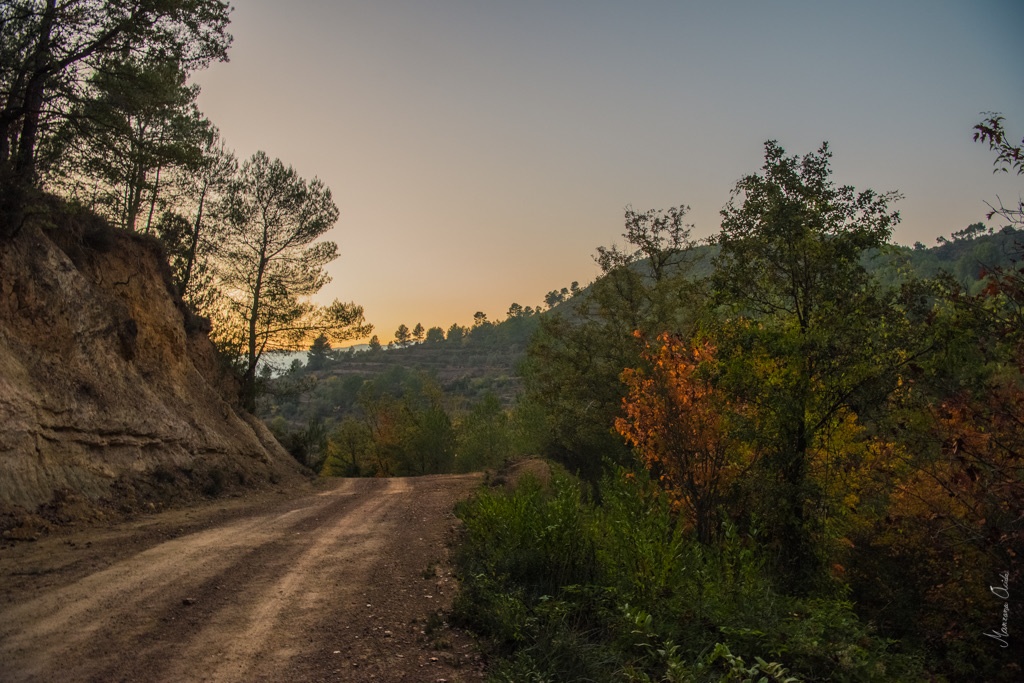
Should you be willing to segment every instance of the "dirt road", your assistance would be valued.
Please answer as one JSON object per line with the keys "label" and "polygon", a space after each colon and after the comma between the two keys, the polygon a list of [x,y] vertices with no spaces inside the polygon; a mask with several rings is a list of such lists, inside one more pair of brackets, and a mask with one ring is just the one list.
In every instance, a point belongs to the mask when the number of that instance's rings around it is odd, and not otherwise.
{"label": "dirt road", "polygon": [[451,506],[478,486],[479,478],[471,475],[394,479],[335,480],[319,490],[301,496],[269,494],[154,515],[135,522],[54,535],[0,549],[0,681],[432,681],[469,681],[482,679],[480,661],[469,637],[447,627],[437,613],[449,606],[455,587],[447,566],[447,544],[457,524]]}

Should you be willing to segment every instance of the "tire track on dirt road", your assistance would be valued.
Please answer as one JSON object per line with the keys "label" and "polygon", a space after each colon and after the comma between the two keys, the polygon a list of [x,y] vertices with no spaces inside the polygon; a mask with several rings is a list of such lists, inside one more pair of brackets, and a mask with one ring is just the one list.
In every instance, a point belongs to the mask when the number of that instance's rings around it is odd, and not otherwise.
{"label": "tire track on dirt road", "polygon": [[474,678],[474,657],[466,650],[437,656],[417,624],[443,604],[441,592],[453,593],[447,577],[431,575],[424,569],[445,558],[445,537],[456,522],[449,512],[454,501],[467,495],[480,481],[474,476],[441,476],[410,479],[337,480],[329,490],[271,507],[206,530],[182,536],[128,556],[95,573],[24,596],[0,610],[0,681],[177,681],[432,680],[461,671],[461,678]]}

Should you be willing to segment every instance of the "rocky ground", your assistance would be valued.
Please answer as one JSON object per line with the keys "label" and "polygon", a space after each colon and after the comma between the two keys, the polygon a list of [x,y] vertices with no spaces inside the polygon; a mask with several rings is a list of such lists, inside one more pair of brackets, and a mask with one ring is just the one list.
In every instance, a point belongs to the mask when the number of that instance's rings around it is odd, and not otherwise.
{"label": "rocky ground", "polygon": [[478,474],[397,479],[330,480],[313,489],[291,489],[217,501],[113,524],[71,527],[30,540],[6,540],[0,547],[0,681],[471,681],[484,679],[482,661],[470,636],[448,626],[444,616],[457,589],[449,563],[450,545],[459,523],[451,511],[455,502],[471,493],[481,483]]}

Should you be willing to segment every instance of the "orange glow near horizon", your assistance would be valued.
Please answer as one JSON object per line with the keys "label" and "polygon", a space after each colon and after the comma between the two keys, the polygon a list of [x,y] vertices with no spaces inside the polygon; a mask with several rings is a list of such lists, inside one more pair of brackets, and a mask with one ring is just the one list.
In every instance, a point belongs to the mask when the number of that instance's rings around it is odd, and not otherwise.
{"label": "orange glow near horizon", "polygon": [[1002,111],[1015,138],[1024,132],[1024,47],[1015,33],[1024,20],[1024,3],[1000,4],[1001,25],[981,25],[977,8],[913,3],[742,3],[742,13],[724,3],[626,4],[572,0],[562,3],[472,3],[387,0],[372,3],[238,0],[233,14],[231,60],[198,74],[201,107],[242,159],[261,149],[330,186],[342,217],[328,236],[339,244],[340,257],[327,268],[333,280],[315,300],[324,303],[336,298],[360,304],[383,344],[400,324],[432,326],[469,325],[476,310],[501,319],[512,302],[536,307],[550,290],[595,279],[594,249],[619,241],[625,205],[641,210],[689,204],[697,238],[717,232],[718,215],[737,179],[760,168],[764,141],[775,138],[790,154],[804,154],[830,141],[836,183],[904,193],[896,242],[934,244],[935,239],[985,218],[985,200],[1014,200],[1022,192],[1020,178],[993,174],[991,153],[970,138],[981,111]]}

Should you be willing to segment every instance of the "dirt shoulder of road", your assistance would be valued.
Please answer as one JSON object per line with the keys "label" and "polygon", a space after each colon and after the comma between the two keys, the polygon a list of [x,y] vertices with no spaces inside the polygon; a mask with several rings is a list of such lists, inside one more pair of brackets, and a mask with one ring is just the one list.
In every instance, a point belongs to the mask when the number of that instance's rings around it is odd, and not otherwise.
{"label": "dirt shoulder of road", "polygon": [[27,525],[19,533],[0,540],[0,577],[3,581],[0,591],[0,600],[11,602],[49,587],[68,584],[166,541],[210,528],[244,516],[271,510],[327,488],[331,485],[330,480],[319,480],[275,489],[232,494],[225,497],[194,501],[180,507],[159,511],[105,517],[94,514],[82,515],[70,524]]}
{"label": "dirt shoulder of road", "polygon": [[209,501],[111,523],[93,523],[62,527],[27,540],[0,543],[0,639],[0,659],[10,663],[14,681],[48,680],[55,662],[75,662],[76,666],[59,674],[66,681],[132,680],[271,681],[476,681],[485,678],[482,657],[472,636],[447,625],[445,616],[458,589],[450,561],[460,522],[451,511],[455,503],[476,491],[482,479],[479,475],[454,475],[395,480],[322,480],[307,485]]}

